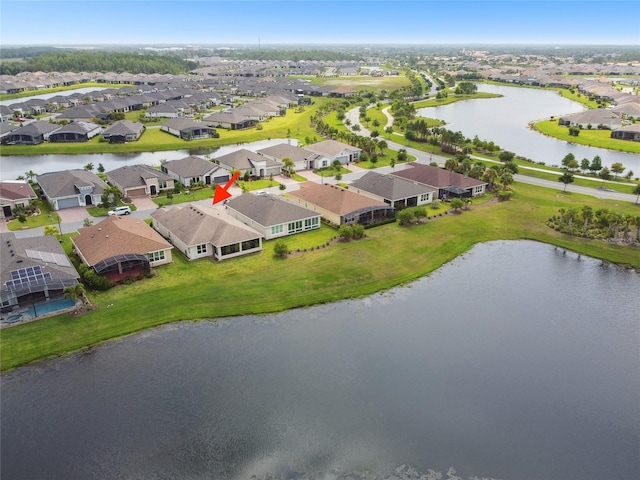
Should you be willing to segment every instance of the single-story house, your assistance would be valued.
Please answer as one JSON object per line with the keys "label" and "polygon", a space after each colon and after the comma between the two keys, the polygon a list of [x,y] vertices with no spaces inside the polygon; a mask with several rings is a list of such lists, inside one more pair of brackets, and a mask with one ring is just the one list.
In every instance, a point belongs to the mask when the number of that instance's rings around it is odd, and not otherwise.
{"label": "single-story house", "polygon": [[146,110],[145,115],[152,118],[177,118],[182,115],[180,111],[174,106],[168,103],[165,103],[157,105],[151,107]]}
{"label": "single-story house", "polygon": [[352,182],[349,186],[349,190],[384,202],[397,208],[412,207],[431,203],[437,191],[435,188],[403,178],[390,175],[383,175],[376,172],[370,171],[360,178]]}
{"label": "single-story house", "polygon": [[225,184],[231,179],[231,174],[229,170],[217,164],[197,156],[189,156],[184,158],[165,162],[161,167],[162,171],[179,182],[183,185],[188,186],[194,183],[202,182],[206,185],[210,185],[213,183]]}
{"label": "single-story house", "polygon": [[36,181],[39,186],[42,196],[52,205],[54,210],[82,206],[83,207],[100,204],[102,200],[101,197],[107,184],[93,172],[81,169],[61,171],[47,173],[36,176]]}
{"label": "single-story house", "polygon": [[112,281],[118,281],[131,276],[149,273],[151,267],[161,266],[172,262],[172,245],[168,242],[144,221],[135,217],[114,215],[110,216],[96,224],[88,227],[80,228],[77,236],[71,238],[75,252],[82,261],[99,275],[105,276]]}
{"label": "single-story house", "polygon": [[600,127],[604,127],[612,130],[622,126],[622,113],[613,112],[611,109],[600,108],[598,109],[592,109],[564,116],[559,119],[558,124],[564,126],[568,126],[579,127],[585,129],[597,129]]}
{"label": "single-story house", "polygon": [[100,134],[102,130],[102,126],[91,123],[82,121],[77,121],[63,126],[59,129],[51,134],[50,133],[49,140],[51,142],[85,142]]}
{"label": "single-story house", "polygon": [[10,122],[0,122],[0,141],[3,145],[9,143],[9,138],[12,133],[22,127],[21,125],[17,125]]}
{"label": "single-story house", "polygon": [[0,105],[0,123],[9,122],[13,117],[13,112],[7,105],[1,104]]}
{"label": "single-story house", "polygon": [[408,164],[406,169],[395,172],[391,175],[403,178],[432,187],[437,190],[436,199],[448,199],[452,197],[457,197],[462,198],[479,196],[485,194],[487,183],[443,168],[413,162]]}
{"label": "single-story house", "polygon": [[300,189],[289,193],[290,199],[298,204],[321,214],[322,218],[334,225],[353,224],[359,224],[366,225],[390,219],[395,217],[395,208],[383,202],[345,189],[336,185],[320,184],[313,182],[305,182],[300,185]]}
{"label": "single-story house", "polygon": [[152,167],[145,165],[133,165],[131,166],[124,166],[117,169],[106,172],[107,180],[114,185],[127,197],[154,196],[161,191],[174,189],[175,185],[172,177],[165,173]]}
{"label": "single-story house", "polygon": [[188,204],[171,208],[161,208],[151,213],[153,227],[163,236],[167,239],[190,260],[207,257],[212,257],[218,260],[222,260],[260,251],[262,250],[262,237],[259,233],[227,214],[225,210],[212,207],[205,208],[192,204]]}
{"label": "single-story house", "polygon": [[313,169],[317,162],[325,157],[324,156],[300,147],[285,143],[281,143],[257,151],[258,154],[278,162],[282,163],[285,158],[289,158],[293,162],[295,171],[300,171],[309,169]]}
{"label": "single-story house", "polygon": [[139,122],[134,122],[125,119],[117,122],[105,129],[102,134],[104,140],[110,143],[123,143],[137,141],[145,130],[145,126]]}
{"label": "single-story house", "polygon": [[202,122],[211,126],[214,127],[224,128],[232,130],[240,130],[253,127],[258,123],[258,120],[247,117],[232,110],[227,110],[229,111],[215,112],[203,118]]}
{"label": "single-story house", "polygon": [[359,161],[362,150],[356,147],[334,140],[329,139],[303,147],[307,150],[319,154],[325,158],[314,163],[314,165],[308,168],[321,168],[329,166],[337,159],[342,165]]}
{"label": "single-story house", "polygon": [[0,278],[1,292],[0,297],[2,313],[14,312],[22,307],[28,308],[45,301],[62,299],[64,288],[76,285],[79,279],[79,275],[55,236],[40,236],[24,238],[17,238],[13,232],[0,233]]}
{"label": "single-story house", "polygon": [[13,217],[13,210],[17,207],[25,207],[29,205],[32,200],[36,200],[37,196],[29,183],[25,181],[0,181],[0,219]]}
{"label": "single-story house", "polygon": [[183,118],[174,118],[166,122],[161,126],[161,130],[176,136],[185,140],[190,140],[215,137],[215,129],[206,124]]}
{"label": "single-story house", "polygon": [[246,149],[240,149],[240,150],[224,155],[215,159],[217,163],[230,171],[236,170],[239,171],[241,176],[248,172],[250,176],[262,178],[267,177],[271,174],[276,175],[280,174],[282,170],[282,165],[278,162]]}
{"label": "single-story house", "polygon": [[634,124],[626,126],[613,130],[611,133],[611,138],[626,140],[636,141],[640,141],[640,124]]}
{"label": "single-story house", "polygon": [[259,232],[267,240],[319,228],[321,216],[318,212],[309,209],[287,200],[280,196],[265,194],[246,193],[234,197],[226,204],[228,214]]}
{"label": "single-story house", "polygon": [[35,121],[24,125],[9,134],[6,143],[11,144],[24,144],[33,145],[42,143],[49,139],[50,135],[60,129],[61,125],[54,124],[47,121]]}

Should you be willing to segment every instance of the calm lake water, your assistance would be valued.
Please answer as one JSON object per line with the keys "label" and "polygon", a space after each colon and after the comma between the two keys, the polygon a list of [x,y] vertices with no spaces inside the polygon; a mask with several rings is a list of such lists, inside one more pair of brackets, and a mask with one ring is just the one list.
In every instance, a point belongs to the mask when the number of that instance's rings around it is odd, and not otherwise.
{"label": "calm lake water", "polygon": [[477,84],[479,91],[501,94],[502,98],[469,100],[438,107],[423,108],[417,111],[418,115],[445,120],[447,129],[462,132],[467,138],[472,138],[476,135],[483,140],[490,140],[505,149],[535,161],[542,161],[549,165],[561,165],[561,161],[568,153],[572,153],[579,161],[584,158],[592,159],[597,155],[601,156],[603,166],[609,166],[616,162],[620,162],[628,169],[632,169],[637,177],[640,172],[640,155],[620,152],[572,144],[545,136],[532,130],[527,126],[531,122],[583,111],[584,107],[578,103],[564,98],[553,91],[494,85]]}
{"label": "calm lake water", "polygon": [[431,275],[411,284],[369,297],[271,315],[174,324],[127,337],[70,357],[18,369],[2,376],[1,478],[5,479],[234,479],[265,478],[270,474],[291,478],[336,478],[340,473],[364,470],[386,476],[401,464],[410,464],[422,472],[456,467],[459,475],[510,479],[583,480],[640,479],[640,274],[535,242],[499,242],[480,245]]}

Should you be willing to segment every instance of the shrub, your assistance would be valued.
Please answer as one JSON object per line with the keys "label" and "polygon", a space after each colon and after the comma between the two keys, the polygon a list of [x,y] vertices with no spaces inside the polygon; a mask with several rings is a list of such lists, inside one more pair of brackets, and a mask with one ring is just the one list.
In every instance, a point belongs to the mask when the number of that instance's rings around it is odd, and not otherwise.
{"label": "shrub", "polygon": [[353,238],[355,239],[359,239],[363,237],[364,237],[365,227],[359,224],[356,224],[351,227],[352,228]]}
{"label": "shrub", "polygon": [[277,257],[285,257],[289,252],[289,250],[287,244],[283,241],[280,240],[275,242],[274,248],[274,252]]}
{"label": "shrub", "polygon": [[413,211],[405,209],[398,213],[397,217],[400,225],[403,226],[409,225],[413,221],[414,217]]}
{"label": "shrub", "polygon": [[342,225],[339,229],[339,236],[345,239],[346,240],[351,240],[353,237],[354,232],[352,227],[348,225]]}

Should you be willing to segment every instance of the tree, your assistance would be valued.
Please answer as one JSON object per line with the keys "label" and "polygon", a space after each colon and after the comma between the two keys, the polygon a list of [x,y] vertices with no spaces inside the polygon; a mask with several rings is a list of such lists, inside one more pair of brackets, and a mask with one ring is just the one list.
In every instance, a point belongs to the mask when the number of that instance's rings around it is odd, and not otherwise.
{"label": "tree", "polygon": [[78,309],[77,302],[80,299],[84,305],[85,301],[84,300],[86,295],[86,291],[84,287],[80,282],[72,286],[66,287],[63,290],[63,296],[66,298],[70,298],[74,301],[76,310]]}
{"label": "tree", "polygon": [[30,184],[34,183],[34,179],[37,177],[37,173],[32,170],[30,170],[26,172],[24,176]]}
{"label": "tree", "polygon": [[105,172],[105,168],[102,163],[99,163],[97,169],[97,170],[99,173],[103,173]]}
{"label": "tree", "polygon": [[588,229],[589,223],[593,217],[594,215],[593,208],[588,205],[586,205],[582,207],[582,216],[584,221],[583,226],[583,236],[587,234],[586,233]]}
{"label": "tree", "polygon": [[279,189],[282,191],[286,190],[287,187],[286,186],[284,183],[282,183],[279,185]]}
{"label": "tree", "polygon": [[515,156],[515,153],[502,150],[499,155],[499,160],[504,163],[508,162],[512,162]]}
{"label": "tree", "polygon": [[596,173],[602,170],[602,164],[601,159],[600,157],[596,155],[591,162],[589,168],[593,173]]}
{"label": "tree", "polygon": [[637,184],[634,188],[632,192],[632,193],[637,195],[635,204],[638,204],[638,202],[640,198],[640,184]]}
{"label": "tree", "polygon": [[95,167],[94,168],[94,164],[90,162],[91,163],[86,164],[83,168],[88,171],[93,171]]}
{"label": "tree", "polygon": [[48,225],[44,227],[44,235],[46,236],[48,235],[57,237],[60,233],[58,227],[57,227],[53,225]]}
{"label": "tree", "polygon": [[563,175],[559,177],[559,181],[563,183],[564,183],[564,188],[563,192],[566,192],[566,189],[567,185],[574,182],[574,175],[568,171],[563,173]]}
{"label": "tree", "polygon": [[581,169],[583,173],[590,169],[590,162],[587,158],[583,158],[580,165],[580,169]]}
{"label": "tree", "polygon": [[578,137],[580,133],[580,128],[575,126],[572,126],[568,128],[568,130],[569,136],[573,136]]}
{"label": "tree", "polygon": [[286,256],[287,254],[288,256],[289,250],[287,244],[283,241],[280,240],[275,242],[274,248],[274,252],[276,256],[281,258]]}
{"label": "tree", "polygon": [[295,173],[294,169],[295,165],[293,161],[290,157],[284,157],[282,160],[283,165],[282,170],[285,175],[289,177]]}
{"label": "tree", "polygon": [[624,165],[620,162],[616,162],[611,165],[611,170],[615,175],[616,180],[618,176],[618,175],[622,173],[625,169]]}
{"label": "tree", "polygon": [[611,179],[611,175],[609,170],[607,167],[603,167],[598,175],[603,181],[602,186],[603,186],[605,182]]}
{"label": "tree", "polygon": [[578,169],[579,168],[579,164],[577,160],[573,159],[567,163],[567,169],[571,171],[574,171]]}
{"label": "tree", "polygon": [[513,176],[510,171],[505,170],[500,176],[500,182],[502,185],[504,190],[508,189],[509,185],[510,185],[514,182]]}
{"label": "tree", "polygon": [[461,208],[463,207],[464,203],[462,199],[455,197],[457,198],[452,198],[450,202],[451,207],[457,212]]}
{"label": "tree", "polygon": [[397,155],[397,159],[399,162],[403,162],[407,160],[408,158],[408,154],[406,149],[399,149]]}
{"label": "tree", "polygon": [[117,206],[122,197],[122,194],[118,188],[114,185],[108,185],[104,189],[101,198],[101,202],[104,207]]}

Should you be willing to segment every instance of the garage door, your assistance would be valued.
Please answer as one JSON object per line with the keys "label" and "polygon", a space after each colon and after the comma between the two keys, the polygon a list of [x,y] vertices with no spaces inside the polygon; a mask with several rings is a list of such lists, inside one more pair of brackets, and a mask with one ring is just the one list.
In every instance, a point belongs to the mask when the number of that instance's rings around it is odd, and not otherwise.
{"label": "garage door", "polygon": [[220,176],[214,177],[214,183],[219,184],[226,183],[229,181],[230,177],[229,175],[222,175],[224,176]]}
{"label": "garage door", "polygon": [[141,188],[131,189],[127,190],[127,192],[128,196],[133,197],[144,196],[146,195],[145,188],[146,187],[139,187]]}
{"label": "garage door", "polygon": [[59,199],[57,202],[58,206],[58,209],[68,208],[80,206],[79,201],[77,197],[73,197],[75,198],[71,198]]}

